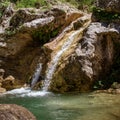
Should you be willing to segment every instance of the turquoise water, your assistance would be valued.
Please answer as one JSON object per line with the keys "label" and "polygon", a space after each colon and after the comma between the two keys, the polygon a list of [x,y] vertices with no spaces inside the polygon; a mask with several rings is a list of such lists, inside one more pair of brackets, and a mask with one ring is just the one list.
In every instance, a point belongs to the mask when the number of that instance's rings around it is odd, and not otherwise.
{"label": "turquoise water", "polygon": [[114,95],[102,93],[96,94],[91,93],[87,94],[79,94],[75,93],[69,94],[59,94],[47,93],[43,94],[42,92],[40,93],[35,92],[31,94],[28,95],[28,92],[24,94],[20,93],[16,93],[8,94],[0,96],[0,104],[2,103],[6,103],[22,105],[28,109],[36,116],[37,120],[120,120],[120,95]]}

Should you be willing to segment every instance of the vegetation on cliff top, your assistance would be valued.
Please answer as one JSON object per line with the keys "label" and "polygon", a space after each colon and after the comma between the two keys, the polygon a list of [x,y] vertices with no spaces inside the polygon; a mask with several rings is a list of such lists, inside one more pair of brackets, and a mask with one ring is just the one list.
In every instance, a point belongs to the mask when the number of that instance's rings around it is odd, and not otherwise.
{"label": "vegetation on cliff top", "polygon": [[49,6],[50,4],[54,4],[58,3],[58,1],[65,3],[69,3],[75,6],[80,9],[86,9],[82,6],[86,6],[86,4],[89,9],[93,4],[95,0],[57,0],[59,1],[55,0],[1,0],[1,3],[0,4],[7,6],[10,2],[15,3],[16,7],[19,8],[33,7],[40,8],[42,6]]}

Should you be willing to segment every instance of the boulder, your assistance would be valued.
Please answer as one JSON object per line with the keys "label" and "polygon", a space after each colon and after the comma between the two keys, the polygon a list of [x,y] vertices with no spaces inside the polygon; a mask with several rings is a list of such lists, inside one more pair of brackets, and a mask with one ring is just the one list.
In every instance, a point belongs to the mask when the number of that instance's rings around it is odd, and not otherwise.
{"label": "boulder", "polygon": [[[76,44],[76,47],[71,47],[62,55],[52,79],[51,86],[51,90],[59,92],[72,91],[79,91],[83,92],[91,90],[95,82],[99,80],[106,80],[107,74],[109,74],[112,66],[114,62],[114,58],[118,57],[119,56],[115,53],[119,53],[119,51],[116,46],[116,44],[120,45],[120,34],[119,25],[117,24],[109,25],[111,24],[95,22],[91,23],[84,33],[83,37],[79,38],[79,39]],[[112,83],[105,81],[106,86]]]}
{"label": "boulder", "polygon": [[[6,89],[5,88],[1,88],[1,85],[0,87],[0,93],[5,93],[6,91]],[[1,84],[1,83],[0,82],[0,84]]]}
{"label": "boulder", "polygon": [[13,104],[0,104],[0,120],[36,120],[35,116],[29,111],[25,108],[24,107]]}
{"label": "boulder", "polygon": [[[50,53],[50,58],[51,58],[48,64],[48,71],[46,73],[50,70],[49,69],[53,69],[51,71],[54,71],[54,73],[52,76],[51,84],[50,85],[49,90],[56,92],[60,92],[75,91],[86,91],[91,88],[87,84],[87,82],[90,80],[88,76],[86,76],[84,72],[81,71],[81,66],[78,61],[73,58],[75,58],[73,54],[77,45],[78,44],[79,44],[81,37],[82,39],[83,31],[87,28],[90,23],[90,16],[84,15],[86,16],[81,17],[74,22],[72,22],[74,23],[62,32],[64,33],[51,42],[47,44],[45,44],[44,48],[46,53],[45,54],[49,56]],[[86,81],[86,86],[82,87],[81,86],[81,79],[85,79]],[[73,39],[73,41],[70,45],[70,46],[66,44],[65,46],[65,44],[67,40],[72,41]],[[51,76],[51,72],[50,71],[50,75],[48,75],[48,77]],[[54,70],[52,67],[52,66],[55,66]],[[77,23],[79,25],[76,27]],[[66,50],[64,52],[64,49],[68,49]],[[60,54],[61,56],[58,55]]]}
{"label": "boulder", "polygon": [[1,86],[7,90],[11,90],[16,88],[20,88],[22,86],[18,83],[18,79],[17,81],[12,75],[9,75],[9,76],[4,79],[3,78],[2,85]]}

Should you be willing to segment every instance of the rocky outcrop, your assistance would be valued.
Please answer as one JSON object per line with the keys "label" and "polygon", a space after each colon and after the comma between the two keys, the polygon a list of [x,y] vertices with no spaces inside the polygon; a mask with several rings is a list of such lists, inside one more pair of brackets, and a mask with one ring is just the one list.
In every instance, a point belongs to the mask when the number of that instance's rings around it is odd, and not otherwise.
{"label": "rocky outcrop", "polygon": [[[92,18],[92,22],[90,25],[90,16],[68,6],[62,4],[53,6],[52,10],[46,11],[42,11],[34,9],[34,13],[32,9],[21,9],[14,13],[14,14],[10,20],[10,24],[6,30],[15,33],[8,35],[9,34],[4,34],[0,49],[1,67],[6,69],[6,76],[8,76],[8,73],[16,77],[24,82],[30,83],[31,77],[34,70],[38,62],[42,63],[43,67],[41,74],[43,76],[42,79],[45,78],[46,74],[50,72],[51,83],[49,87],[49,90],[57,92],[78,91],[84,92],[91,90],[95,86],[102,88],[109,88],[113,82],[120,82],[119,70],[120,56],[120,52],[119,48],[120,42],[120,16],[118,0],[107,0],[103,6],[103,0],[97,0],[96,5],[93,11]],[[55,69],[52,69],[53,75],[50,70],[52,65]],[[36,83],[40,86],[43,84],[40,80],[40,83]],[[58,52],[61,50],[63,52]]]}
{"label": "rocky outcrop", "polygon": [[[51,73],[54,70],[55,69],[54,73],[52,76],[51,84],[49,88],[49,90],[57,92],[74,91],[79,91],[79,87],[80,89],[81,87],[79,83],[81,78],[80,79],[80,75],[79,77],[80,68],[79,64],[75,63],[74,65],[70,59],[71,55],[73,58],[73,53],[76,47],[76,46],[81,38],[83,34],[83,32],[90,23],[90,17],[89,15],[87,16],[88,15],[84,16],[75,21],[75,22],[64,31],[63,30],[63,34],[61,35],[53,41],[44,45],[44,49],[46,53],[47,52],[46,54],[50,54],[51,56],[50,55],[51,60],[49,64],[48,65],[48,70],[45,74],[50,73],[50,75],[47,76],[51,76]],[[83,75],[81,76],[87,79],[89,78]],[[69,41],[73,41],[70,45]],[[54,69],[51,67],[54,66],[55,66]],[[51,70],[51,72],[50,72],[49,71],[50,68]],[[75,26],[78,25],[77,27]],[[66,41],[69,40],[68,42]],[[57,62],[57,66],[56,64]],[[64,50],[65,49],[67,50]]]}
{"label": "rocky outcrop", "polygon": [[[119,56],[120,50],[118,49],[120,44],[120,27],[119,22],[116,22],[116,20],[109,21],[106,19],[107,20],[99,19],[95,19],[84,32],[83,37],[79,36],[79,40],[74,45],[72,42],[72,46],[62,55],[60,61],[59,59],[58,65],[52,79],[52,81],[49,89],[53,91],[59,92],[72,91],[79,91],[84,92],[93,89],[93,86],[97,84],[97,88],[109,88],[114,81],[120,82],[119,79],[119,70],[116,72],[115,68],[119,68],[115,66],[119,65]],[[55,45],[55,49],[49,50],[47,48],[48,52],[55,51],[51,53],[56,53],[60,48],[57,49]],[[80,28],[78,26],[82,27],[80,23],[76,25],[77,21],[74,25],[78,30]],[[107,14],[111,14],[105,8],[104,10]],[[116,76],[114,79],[107,76],[111,76],[111,75],[115,77]],[[53,58],[54,60],[55,54],[54,54],[50,56],[54,56]],[[60,45],[63,44],[60,41]],[[115,12],[114,10],[111,12]],[[93,13],[93,15],[97,15],[95,14]],[[52,46],[52,44],[49,45]],[[72,34],[71,32],[70,35]]]}
{"label": "rocky outcrop", "polygon": [[24,83],[19,83],[18,80],[17,80],[12,76],[10,75],[5,78],[4,77],[4,73],[5,73],[4,69],[0,69],[0,93],[3,93],[7,91],[5,90],[11,90],[16,88],[20,88],[23,84]]}
{"label": "rocky outcrop", "polygon": [[0,104],[0,119],[3,120],[14,120],[12,119],[17,120],[36,120],[35,116],[25,108],[14,104]]}
{"label": "rocky outcrop", "polygon": [[[116,55],[115,46],[115,44],[119,44],[120,40],[119,41],[120,35],[120,31],[114,28],[109,28],[111,27],[95,22],[97,23],[91,23],[91,25],[89,26],[84,34],[83,38],[77,44],[77,46],[72,54],[68,52],[64,53],[69,55],[64,56],[58,64],[59,65],[53,78],[53,83],[51,83],[52,88],[56,87],[55,91],[58,91],[62,89],[64,91],[86,91],[90,90],[94,82],[97,80],[105,79],[106,74],[109,73],[114,60],[113,60]],[[68,50],[71,51],[71,49]]]}
{"label": "rocky outcrop", "polygon": [[[30,8],[20,9],[16,11],[12,9],[13,10],[11,16],[9,16],[9,19],[3,27],[1,23],[0,27],[5,30],[0,34],[0,62],[0,67],[6,70],[5,78],[9,75],[13,75],[16,79],[23,80],[20,82],[25,82],[29,83],[32,75],[38,62],[42,62],[46,64],[48,60],[48,57],[44,54],[43,53],[43,49],[41,49],[41,46],[47,42],[50,41],[60,33],[61,33],[63,29],[71,23],[71,22],[84,15],[85,14],[72,7],[67,6],[63,4],[59,4],[61,5],[55,5],[49,10],[44,11],[40,9],[32,9]],[[4,12],[5,16],[7,15]],[[4,18],[3,16],[3,20],[4,22]],[[42,68],[45,69],[45,68],[46,67]]]}

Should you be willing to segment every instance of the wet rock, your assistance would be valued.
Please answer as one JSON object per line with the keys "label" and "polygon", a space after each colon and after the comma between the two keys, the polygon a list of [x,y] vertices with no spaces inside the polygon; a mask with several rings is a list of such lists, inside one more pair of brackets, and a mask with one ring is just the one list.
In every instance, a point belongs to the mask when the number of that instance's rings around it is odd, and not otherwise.
{"label": "wet rock", "polygon": [[[88,75],[87,77],[84,73],[84,72],[81,71],[81,67],[79,63],[77,61],[71,62],[75,59],[74,58],[73,53],[76,47],[76,46],[81,38],[83,32],[90,23],[90,16],[86,16],[88,15],[82,17],[77,20],[76,19],[76,24],[78,21],[82,21],[83,25],[82,23],[81,26],[79,26],[80,31],[81,29],[80,33],[76,31],[76,33],[77,34],[73,34],[75,31],[74,32],[74,27],[75,23],[71,24],[73,25],[73,29],[69,28],[72,30],[66,29],[69,31],[63,31],[65,32],[63,36],[63,34],[57,39],[56,39],[50,43],[49,43],[45,46],[50,49],[51,49],[51,58],[53,58],[53,61],[50,61],[49,65],[48,63],[48,68],[51,64],[52,65],[55,66],[55,58],[57,63],[57,64],[55,68],[55,71],[52,77],[51,83],[49,89],[49,90],[57,92],[75,91],[87,91],[89,87],[88,85],[81,87],[81,79],[86,79],[86,84],[88,80],[89,81]],[[72,44],[67,46],[67,44],[65,47],[67,50],[62,53],[62,47],[64,50],[64,43],[66,43],[65,40],[67,41],[69,39],[70,41],[73,40]],[[57,58],[56,56],[60,56],[58,55],[61,54],[61,56]],[[71,56],[72,58],[73,60],[71,60]],[[48,56],[50,52],[49,51]],[[53,70],[51,67],[49,69],[51,68]],[[81,74],[81,78],[80,76]],[[68,46],[68,49],[67,48]],[[61,59],[58,59],[59,58]]]}
{"label": "wet rock", "polygon": [[[83,13],[74,8],[61,4],[53,6],[50,10],[43,11],[39,9],[27,9],[29,8],[20,9],[16,11],[14,11],[14,14],[10,17],[10,21],[7,22],[6,30],[5,35],[3,32],[3,37],[2,42],[4,46],[0,47],[0,58],[3,62],[1,66],[3,68],[6,70],[6,76],[11,75],[20,80],[22,79],[25,82],[29,83],[30,78],[32,75],[36,66],[38,61],[41,61],[45,63],[45,67],[43,68],[45,71],[46,63],[48,60],[50,58],[43,54],[43,49],[41,49],[41,46],[47,42],[50,41],[60,33],[67,26],[73,21],[80,17],[81,16],[83,16]],[[43,59],[39,60],[39,58]]]}
{"label": "wet rock", "polygon": [[114,82],[111,86],[111,88],[116,89],[120,89],[120,84],[118,82]]}
{"label": "wet rock", "polygon": [[2,87],[8,89],[6,90],[10,90],[14,88],[15,86],[14,82],[15,84],[15,78],[14,77],[10,75],[11,76],[9,76],[2,81]]}
{"label": "wet rock", "polygon": [[110,88],[106,90],[98,90],[93,93],[102,93],[115,94],[120,94],[120,89],[116,89]]}
{"label": "wet rock", "polygon": [[25,108],[24,107],[13,104],[0,104],[0,119],[3,120],[3,119],[6,120],[14,120],[12,119],[17,120],[36,120],[35,116]]}
{"label": "wet rock", "polygon": [[116,44],[120,44],[120,36],[119,25],[116,27],[111,26],[108,24],[107,24],[96,22],[93,23],[92,22],[86,30],[82,38],[79,38],[79,40],[76,44],[76,46],[73,50],[73,47],[63,54],[67,56],[62,56],[62,58],[58,64],[58,67],[55,69],[57,69],[53,77],[53,83],[51,83],[51,89],[53,89],[53,91],[80,91],[84,92],[85,91],[89,91],[94,83],[96,81],[100,79],[105,79],[105,77],[110,71],[112,65],[114,61],[113,59],[116,57],[118,50],[115,50]]}

